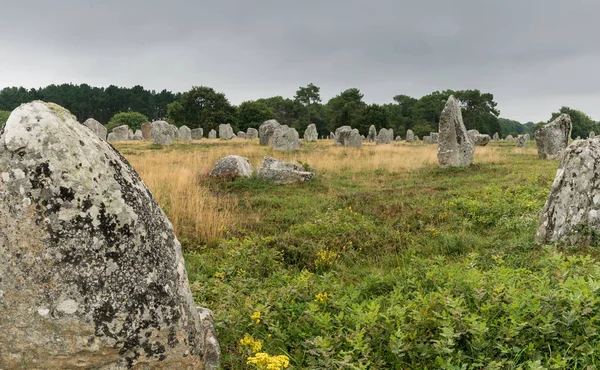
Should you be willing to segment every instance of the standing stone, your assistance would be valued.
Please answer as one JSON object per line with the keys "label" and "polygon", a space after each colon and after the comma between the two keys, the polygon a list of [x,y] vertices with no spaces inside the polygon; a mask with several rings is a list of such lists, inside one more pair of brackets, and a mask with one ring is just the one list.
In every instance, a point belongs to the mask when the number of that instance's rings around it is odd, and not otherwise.
{"label": "standing stone", "polygon": [[496,132],[495,134],[494,132],[493,139],[494,141],[498,141],[500,138],[499,134]]}
{"label": "standing stone", "polygon": [[107,131],[106,127],[96,120],[92,118],[88,118],[83,124],[87,127],[99,137],[104,140],[108,139],[107,138]]}
{"label": "standing stone", "polygon": [[563,151],[563,156],[548,198],[542,213],[536,236],[537,241],[549,244],[559,242],[570,244],[596,244],[595,238],[600,234],[600,168],[599,164],[600,156],[600,140],[595,138],[574,142]]}
{"label": "standing stone", "polygon": [[568,114],[562,114],[552,122],[535,131],[535,138],[538,151],[538,155],[540,159],[557,159],[567,147],[571,134],[572,125],[571,120]]}
{"label": "standing stone", "polygon": [[595,132],[593,131],[592,130],[589,134],[589,138],[595,138]]}
{"label": "standing stone", "polygon": [[335,130],[334,138],[336,146],[344,146],[345,141],[349,136],[352,130],[351,126],[341,126]]}
{"label": "standing stone", "polygon": [[188,141],[192,140],[191,133],[191,129],[186,126],[181,126],[178,130],[178,139],[182,141]]}
{"label": "standing stone", "polygon": [[474,145],[468,135],[463,122],[461,110],[457,100],[454,96],[450,96],[441,114],[439,128],[438,162],[442,168],[453,167],[467,167],[471,164],[474,151]]}
{"label": "standing stone", "polygon": [[577,136],[575,140],[581,140],[581,137],[579,136]]}
{"label": "standing stone", "polygon": [[165,121],[154,121],[151,126],[151,139],[154,144],[161,145],[172,145],[174,141],[176,136],[170,124]]}
{"label": "standing stone", "polygon": [[229,178],[240,177],[245,177],[247,178],[252,176],[253,170],[252,166],[247,158],[235,155],[230,155],[219,160],[211,171],[209,176],[220,177],[225,177]]}
{"label": "standing stone", "polygon": [[360,134],[358,130],[359,129],[354,129],[350,131],[350,133],[346,139],[345,137],[343,144],[345,147],[362,148],[363,142],[363,138]]}
{"label": "standing stone", "polygon": [[394,138],[393,133],[393,129],[388,129],[382,128],[379,132],[376,138],[376,145],[389,144],[393,141]]}
{"label": "standing stone", "polygon": [[468,130],[467,133],[469,138],[474,144],[476,143],[476,139],[477,135],[480,135],[479,131],[474,129],[470,130]]}
{"label": "standing stone", "polygon": [[230,124],[220,124],[218,128],[219,137],[220,139],[229,140],[233,139],[235,135],[232,128]]}
{"label": "standing stone", "polygon": [[476,135],[475,135],[473,143],[477,146],[487,146],[491,140],[491,138],[489,135],[485,134],[478,134]]}
{"label": "standing stone", "polygon": [[247,137],[246,133],[242,131],[240,131],[237,133],[237,137],[242,139],[246,139]]}
{"label": "standing stone", "polygon": [[73,369],[77,368],[96,369],[218,369],[219,348],[209,323],[203,321],[195,305],[188,281],[180,244],[169,221],[138,174],[116,150],[78,123],[67,110],[52,103],[34,102],[22,105],[11,114],[0,137],[0,166],[2,170],[0,188],[0,368]]}
{"label": "standing stone", "polygon": [[282,151],[293,151],[299,148],[300,144],[298,132],[293,128],[284,125],[276,128],[272,136],[271,140],[271,146],[273,150]]}
{"label": "standing stone", "polygon": [[248,128],[246,133],[246,137],[249,139],[255,139],[259,138],[259,133],[257,129],[253,128]]}
{"label": "standing stone", "polygon": [[410,129],[408,129],[406,135],[406,140],[407,142],[411,142],[415,141],[415,137],[414,132]]}
{"label": "standing stone", "polygon": [[201,140],[203,137],[203,129],[201,128],[191,129],[191,134],[192,140]]}
{"label": "standing stone", "polygon": [[129,129],[128,132],[128,140],[134,140],[134,131],[131,129]]}
{"label": "standing stone", "polygon": [[516,147],[519,148],[526,148],[527,144],[527,139],[525,135],[519,135],[516,140]]}
{"label": "standing stone", "polygon": [[138,129],[134,134],[133,139],[134,140],[138,141],[142,141],[143,140],[143,136],[142,131]]}
{"label": "standing stone", "polygon": [[432,143],[438,143],[439,137],[439,133],[435,132],[431,132],[430,135],[430,139]]}
{"label": "standing stone", "polygon": [[112,133],[112,140],[109,141],[125,141],[129,140],[129,128],[127,125],[124,125],[113,128]]}
{"label": "standing stone", "polygon": [[310,142],[316,142],[318,138],[318,133],[315,124],[310,124],[305,131],[303,137],[305,141]]}
{"label": "standing stone", "polygon": [[208,137],[210,139],[216,139],[217,135],[216,131],[213,129],[209,132]]}
{"label": "standing stone", "polygon": [[375,126],[373,125],[371,125],[368,132],[367,141],[370,142],[375,142],[377,135],[377,131]]}
{"label": "standing stone", "polygon": [[395,141],[398,142],[402,140],[401,137],[402,136],[396,136]]}
{"label": "standing stone", "polygon": [[335,134],[332,132],[330,132],[329,137],[330,140],[335,140]]}
{"label": "standing stone", "polygon": [[423,141],[429,143],[433,142],[431,141],[431,137],[429,136],[423,136]]}
{"label": "standing stone", "polygon": [[274,120],[269,120],[264,122],[260,125],[259,130],[260,145],[270,145],[271,139],[274,133],[275,129],[281,126],[277,121],[273,119]]}
{"label": "standing stone", "polygon": [[530,140],[530,135],[529,134],[525,134],[524,136],[527,142],[528,141]]}
{"label": "standing stone", "polygon": [[110,142],[114,142],[118,140],[115,140],[115,134],[111,132],[112,133],[109,133],[107,137],[107,140],[110,144]]}
{"label": "standing stone", "polygon": [[505,140],[508,141],[513,141],[515,140],[512,135],[508,135]]}
{"label": "standing stone", "polygon": [[142,124],[141,128],[142,132],[143,140],[151,140],[151,131],[152,123],[148,122],[147,122],[143,124]]}
{"label": "standing stone", "polygon": [[257,176],[262,179],[272,182],[278,185],[284,185],[303,182],[311,180],[314,178],[315,174],[314,170],[310,171],[298,165],[281,161],[270,157],[265,157],[263,161],[262,167],[258,169]]}

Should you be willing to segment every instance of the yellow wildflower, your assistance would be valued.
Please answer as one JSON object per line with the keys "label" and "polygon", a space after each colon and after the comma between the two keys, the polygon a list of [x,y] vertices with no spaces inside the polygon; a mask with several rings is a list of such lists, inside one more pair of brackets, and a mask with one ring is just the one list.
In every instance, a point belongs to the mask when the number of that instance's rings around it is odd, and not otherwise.
{"label": "yellow wildflower", "polygon": [[253,337],[246,333],[242,339],[240,340],[240,344],[243,346],[250,347],[252,353],[256,353],[260,351],[262,348],[262,341],[258,340],[255,340]]}
{"label": "yellow wildflower", "polygon": [[249,357],[247,360],[247,364],[254,364],[258,369],[263,370],[280,370],[285,369],[289,367],[289,357],[281,355],[279,356],[271,356],[266,353],[256,353],[255,357]]}
{"label": "yellow wildflower", "polygon": [[261,320],[261,313],[258,311],[256,311],[249,317],[257,323],[255,324],[259,324]]}
{"label": "yellow wildflower", "polygon": [[325,303],[327,300],[329,296],[327,292],[323,292],[325,293],[320,293],[315,296],[315,302],[321,303]]}

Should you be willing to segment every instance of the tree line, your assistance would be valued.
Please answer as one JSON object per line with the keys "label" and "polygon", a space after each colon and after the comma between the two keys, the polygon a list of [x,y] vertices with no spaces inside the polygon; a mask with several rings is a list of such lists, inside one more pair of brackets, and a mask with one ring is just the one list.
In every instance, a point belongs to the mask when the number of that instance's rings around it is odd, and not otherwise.
{"label": "tree line", "polygon": [[[503,136],[533,133],[534,123],[522,124],[516,121],[500,118],[493,94],[477,90],[437,91],[419,98],[402,95],[395,95],[389,104],[369,104],[365,102],[363,93],[357,88],[350,88],[323,103],[319,87],[311,83],[298,89],[293,98],[278,96],[243,102],[238,106],[231,104],[225,94],[205,86],[197,86],[184,93],[175,93],[165,90],[158,92],[138,86],[125,88],[112,85],[106,88],[72,84],[52,85],[37,89],[26,89],[22,87],[8,87],[0,90],[0,122],[11,111],[23,103],[35,100],[41,100],[58,104],[70,110],[81,122],[91,117],[112,128],[121,124],[126,124],[135,127],[146,121],[164,119],[178,126],[186,125],[191,128],[217,129],[219,124],[230,123],[236,132],[252,127],[257,128],[264,120],[273,119],[297,129],[301,134],[311,122],[315,124],[321,137],[341,126],[349,125],[366,135],[370,126],[374,125],[377,129],[392,128],[396,134],[404,136],[408,128],[421,137],[437,130],[440,115],[449,96],[453,95],[460,101],[465,124],[468,129],[476,129],[482,133],[492,135],[497,132]],[[573,136],[585,136],[599,125],[582,112],[564,107],[552,117],[567,111],[572,115],[574,123]]]}

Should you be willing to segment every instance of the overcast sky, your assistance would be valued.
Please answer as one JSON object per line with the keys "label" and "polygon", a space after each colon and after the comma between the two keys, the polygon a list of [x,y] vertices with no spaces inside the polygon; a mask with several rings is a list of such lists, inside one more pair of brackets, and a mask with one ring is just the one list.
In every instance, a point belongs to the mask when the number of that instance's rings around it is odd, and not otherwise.
{"label": "overcast sky", "polygon": [[418,97],[436,90],[453,89],[478,89],[494,94],[502,116],[524,122],[546,120],[563,105],[579,109],[600,121],[600,45],[598,20],[600,1],[590,0],[299,0],[117,0],[4,0],[0,9],[0,87],[12,86],[39,87],[64,82],[127,86],[139,85],[158,90],[186,91],[195,85],[205,85],[225,93],[232,103],[278,95],[292,98],[298,87],[312,82],[321,88],[323,102],[348,88],[357,87],[364,93],[366,102],[387,103],[398,93]]}

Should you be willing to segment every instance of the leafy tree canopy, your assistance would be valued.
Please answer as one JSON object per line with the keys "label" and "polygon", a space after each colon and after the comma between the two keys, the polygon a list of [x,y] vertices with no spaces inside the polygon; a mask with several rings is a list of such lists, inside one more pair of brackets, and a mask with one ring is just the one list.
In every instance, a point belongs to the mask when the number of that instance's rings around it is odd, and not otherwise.
{"label": "leafy tree canopy", "polygon": [[114,128],[122,125],[126,125],[135,132],[136,130],[140,129],[143,124],[149,121],[147,116],[138,112],[121,112],[114,115],[110,120],[106,127],[110,133]]}

